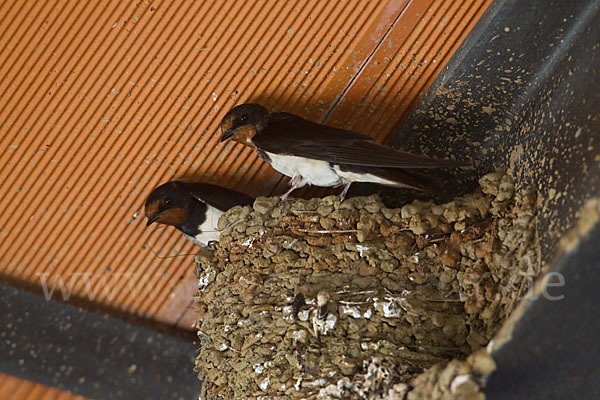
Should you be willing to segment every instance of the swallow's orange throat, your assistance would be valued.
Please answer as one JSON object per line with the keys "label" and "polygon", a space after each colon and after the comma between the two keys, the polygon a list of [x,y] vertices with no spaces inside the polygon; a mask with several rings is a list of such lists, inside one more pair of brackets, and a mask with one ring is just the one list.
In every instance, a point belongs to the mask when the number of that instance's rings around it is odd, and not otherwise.
{"label": "swallow's orange throat", "polygon": [[170,208],[160,212],[162,201],[158,200],[158,201],[153,202],[146,205],[145,213],[149,220],[158,215],[156,222],[163,224],[176,226],[184,223],[188,215],[188,211],[186,208],[176,207]]}
{"label": "swallow's orange throat", "polygon": [[249,147],[256,148],[252,141],[252,138],[256,135],[257,131],[255,127],[251,124],[247,124],[241,126],[237,128],[234,134],[231,138],[231,140],[235,141]]}
{"label": "swallow's orange throat", "polygon": [[187,209],[183,208],[172,208],[163,212],[157,220],[157,222],[168,225],[176,226],[184,223],[187,217],[188,213]]}

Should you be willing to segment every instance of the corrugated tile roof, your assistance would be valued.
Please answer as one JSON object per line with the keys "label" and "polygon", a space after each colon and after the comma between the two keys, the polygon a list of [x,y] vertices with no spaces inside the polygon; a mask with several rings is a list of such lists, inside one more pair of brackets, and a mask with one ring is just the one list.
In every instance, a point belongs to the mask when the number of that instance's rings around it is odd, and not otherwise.
{"label": "corrugated tile roof", "polygon": [[[388,131],[406,113],[436,76],[491,0],[288,2],[275,1],[135,2],[110,1],[101,3],[65,1],[55,3],[13,0],[0,3],[0,150],[1,190],[0,250],[3,275],[60,290],[60,279],[73,295],[148,317],[174,323],[182,319],[173,310],[171,300],[190,293],[191,257],[159,259],[145,246],[150,230],[145,228],[143,215],[133,218],[151,189],[166,180],[185,177],[214,182],[255,195],[283,192],[285,181],[250,150],[232,143],[218,144],[215,132],[222,116],[237,102],[257,101],[273,109],[291,111],[308,118],[357,130],[385,142]],[[185,254],[198,250],[169,227],[150,236],[151,246],[162,255]]]}
{"label": "corrugated tile roof", "polygon": [[[307,118],[362,132],[385,142],[392,127],[405,116],[438,74],[492,0],[453,0],[323,1],[286,2],[277,0],[176,2],[83,2],[71,1],[49,2],[8,0],[0,3],[0,204],[0,271],[10,279],[44,285],[61,298],[61,281],[66,293],[150,318],[187,327],[194,318],[190,297],[194,291],[191,256],[161,259],[148,250],[146,240],[161,255],[192,254],[198,250],[169,227],[149,236],[141,210],[146,196],[154,186],[171,179],[184,177],[216,183],[257,196],[286,191],[287,180],[263,163],[253,152],[234,143],[219,144],[215,133],[221,118],[234,104],[255,101],[274,109],[298,113]],[[12,393],[11,398],[80,398],[0,374],[0,391]],[[321,194],[324,190],[310,189],[306,193]]]}
{"label": "corrugated tile roof", "polygon": [[87,398],[67,392],[61,391],[57,389],[18,378],[13,376],[0,373],[0,399],[23,400],[87,400]]}

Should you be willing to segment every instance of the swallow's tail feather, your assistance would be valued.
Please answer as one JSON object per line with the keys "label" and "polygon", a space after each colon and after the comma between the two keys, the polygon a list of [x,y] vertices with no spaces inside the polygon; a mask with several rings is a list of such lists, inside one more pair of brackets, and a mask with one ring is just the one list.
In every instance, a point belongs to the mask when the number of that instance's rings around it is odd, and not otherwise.
{"label": "swallow's tail feather", "polygon": [[430,174],[416,173],[405,169],[391,168],[366,168],[362,166],[348,165],[343,166],[339,166],[340,172],[337,173],[349,181],[374,183],[386,186],[400,188],[409,188],[421,191],[430,192],[436,192],[441,186],[439,181]]}
{"label": "swallow's tail feather", "polygon": [[441,186],[441,182],[432,175],[434,175],[433,171],[427,173],[422,170],[418,173],[402,169],[394,169],[382,168],[372,172],[375,175],[388,180],[393,183],[386,186],[411,188],[416,190],[433,193],[438,191]]}

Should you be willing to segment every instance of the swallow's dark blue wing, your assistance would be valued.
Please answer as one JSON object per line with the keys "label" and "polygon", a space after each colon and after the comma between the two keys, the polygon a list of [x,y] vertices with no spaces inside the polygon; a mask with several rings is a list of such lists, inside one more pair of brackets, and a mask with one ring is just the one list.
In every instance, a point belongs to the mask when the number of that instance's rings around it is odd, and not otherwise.
{"label": "swallow's dark blue wing", "polygon": [[179,182],[192,196],[222,211],[226,211],[233,207],[238,205],[245,206],[252,206],[254,199],[251,197],[239,192],[219,186],[206,183]]}
{"label": "swallow's dark blue wing", "polygon": [[373,142],[371,138],[354,132],[335,128],[309,121],[293,114],[283,113],[272,113],[270,118],[264,129],[253,137],[253,142],[260,150],[278,154],[285,154],[314,159],[324,160],[334,164],[358,165],[387,168],[423,168],[456,167],[466,165],[452,160],[436,159],[424,156],[399,151]]}

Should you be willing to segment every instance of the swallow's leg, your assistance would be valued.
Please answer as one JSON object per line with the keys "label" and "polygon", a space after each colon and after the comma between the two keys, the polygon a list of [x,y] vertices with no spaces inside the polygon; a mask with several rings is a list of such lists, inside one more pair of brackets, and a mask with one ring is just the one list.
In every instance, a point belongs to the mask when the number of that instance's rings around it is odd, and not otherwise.
{"label": "swallow's leg", "polygon": [[342,201],[344,200],[347,193],[352,183],[353,182],[349,182],[344,185],[344,188],[341,194],[340,195],[340,201]]}
{"label": "swallow's leg", "polygon": [[288,198],[292,191],[296,189],[296,187],[291,187],[288,191],[281,195],[280,198],[282,202],[286,200]]}
{"label": "swallow's leg", "polygon": [[281,202],[285,201],[294,190],[302,186],[302,180],[303,180],[302,176],[298,175],[294,176],[290,182],[290,188],[287,192],[280,196],[280,199],[283,201]]}

